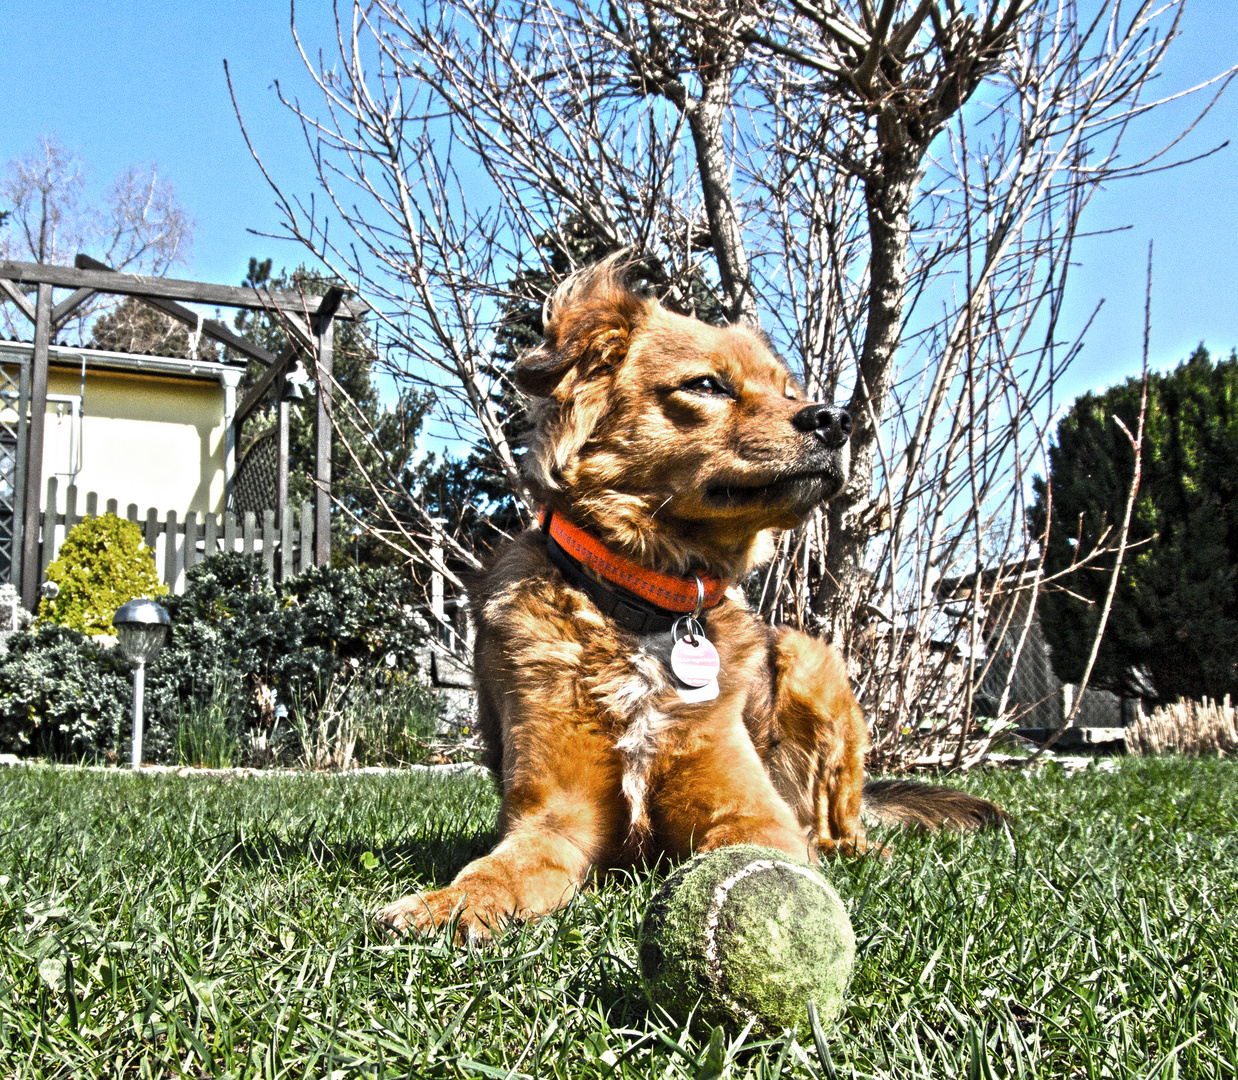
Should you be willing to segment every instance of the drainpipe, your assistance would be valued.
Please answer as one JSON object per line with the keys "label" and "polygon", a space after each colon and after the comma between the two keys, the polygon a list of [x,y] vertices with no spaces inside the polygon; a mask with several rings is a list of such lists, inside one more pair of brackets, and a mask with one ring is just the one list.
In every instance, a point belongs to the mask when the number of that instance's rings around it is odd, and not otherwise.
{"label": "drainpipe", "polygon": [[236,469],[237,433],[234,421],[237,407],[237,390],[244,371],[240,368],[224,370],[219,373],[219,379],[224,391],[224,408],[223,412],[224,434],[224,494],[223,509],[227,509],[232,499],[234,478]]}

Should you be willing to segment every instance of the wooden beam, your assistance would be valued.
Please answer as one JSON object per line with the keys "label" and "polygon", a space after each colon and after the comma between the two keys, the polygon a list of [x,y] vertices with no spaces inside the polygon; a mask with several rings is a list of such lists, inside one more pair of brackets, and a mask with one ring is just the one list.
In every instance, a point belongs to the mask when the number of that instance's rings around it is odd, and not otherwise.
{"label": "wooden beam", "polygon": [[[204,319],[201,323],[203,333],[236,351],[268,365],[275,363],[278,359],[275,355],[237,335],[217,321]],[[145,302],[185,325],[197,330],[199,314],[175,302],[151,297],[139,297]],[[76,259],[79,269],[116,273],[111,267],[86,255],[79,254]]]}
{"label": "wooden beam", "polygon": [[[40,498],[42,485],[43,446],[48,386],[48,363],[51,327],[52,287],[50,283],[40,283],[37,292],[29,419],[27,431],[27,446],[24,507],[22,574],[22,603],[26,609],[32,611],[36,609],[42,567],[38,551]],[[52,546],[52,536],[44,539],[45,550]]]}
{"label": "wooden beam", "polygon": [[53,307],[51,315],[53,328],[53,333],[60,328],[76,309],[96,294],[96,290],[85,288],[80,288]]}
{"label": "wooden beam", "polygon": [[[302,295],[296,292],[237,287],[159,277],[142,276],[115,271],[109,272],[0,259],[0,278],[30,284],[44,283],[63,288],[90,288],[101,292],[266,311],[279,310],[310,316],[315,316],[320,305],[320,297]],[[369,310],[369,305],[357,297],[341,305],[337,318],[354,318]]]}
{"label": "wooden beam", "polygon": [[0,288],[27,318],[32,323],[36,321],[36,311],[28,299],[16,286],[12,281],[0,277]]}
{"label": "wooden beam", "polygon": [[274,362],[268,367],[250,389],[236,411],[233,422],[239,432],[239,426],[260,402],[270,388],[273,382],[291,367],[299,354],[300,350],[289,346],[279,358],[273,358]]}

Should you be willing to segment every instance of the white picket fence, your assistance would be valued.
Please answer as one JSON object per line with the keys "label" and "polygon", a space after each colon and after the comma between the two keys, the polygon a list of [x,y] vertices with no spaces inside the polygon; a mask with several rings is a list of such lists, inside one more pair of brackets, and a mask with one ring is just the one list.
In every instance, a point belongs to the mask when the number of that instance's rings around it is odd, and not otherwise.
{"label": "white picket fence", "polygon": [[[249,511],[239,517],[230,511],[223,514],[188,512],[182,520],[174,509],[162,513],[152,506],[140,517],[138,503],[129,503],[123,516],[141,526],[146,544],[152,550],[161,579],[175,595],[184,592],[186,571],[208,555],[222,550],[261,555],[269,580],[283,580],[309,568],[314,562],[314,509],[308,500],[297,510],[289,506],[281,522],[272,508],[259,514]],[[67,485],[62,508],[59,502],[57,477],[47,480],[46,500],[40,514],[38,554],[42,580],[69,530],[82,519],[99,516],[99,495],[94,492],[87,493],[81,510],[77,485]],[[106,499],[103,512],[121,516],[117,499]]]}

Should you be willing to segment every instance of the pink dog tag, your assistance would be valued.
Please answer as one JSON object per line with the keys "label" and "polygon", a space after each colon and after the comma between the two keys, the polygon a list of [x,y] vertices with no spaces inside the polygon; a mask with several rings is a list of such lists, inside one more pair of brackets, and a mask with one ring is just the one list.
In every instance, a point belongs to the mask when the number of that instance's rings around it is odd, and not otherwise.
{"label": "pink dog tag", "polygon": [[717,651],[711,642],[699,633],[680,638],[675,643],[670,654],[670,666],[676,677],[687,686],[696,688],[703,687],[716,680],[720,669],[720,661]]}

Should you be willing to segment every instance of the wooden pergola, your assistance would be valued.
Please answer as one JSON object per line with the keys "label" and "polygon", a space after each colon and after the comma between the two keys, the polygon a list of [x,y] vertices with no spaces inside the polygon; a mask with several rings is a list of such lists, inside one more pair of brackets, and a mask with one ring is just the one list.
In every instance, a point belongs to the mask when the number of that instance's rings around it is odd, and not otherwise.
{"label": "wooden pergola", "polygon": [[[288,371],[303,357],[312,369],[317,386],[315,497],[315,564],[326,565],[330,560],[331,426],[334,324],[337,320],[354,319],[370,309],[347,288],[332,286],[322,297],[293,292],[238,287],[118,272],[86,255],[78,255],[73,267],[0,260],[0,291],[34,326],[33,351],[28,372],[23,367],[20,401],[29,407],[19,411],[19,425],[26,420],[27,430],[17,447],[21,513],[14,519],[14,578],[19,558],[22,604],[32,611],[38,599],[40,568],[36,552],[50,344],[72,315],[96,294],[135,296],[193,330],[265,365],[265,370],[235,409],[226,442],[233,455],[241,425],[273,387],[277,390],[279,454],[277,504],[282,513],[288,502],[289,408],[283,390]],[[185,307],[185,302],[269,312],[278,316],[290,339],[286,349],[279,357],[231,332],[226,326]],[[37,286],[33,305],[20,286]],[[73,290],[55,303],[55,289]]]}

